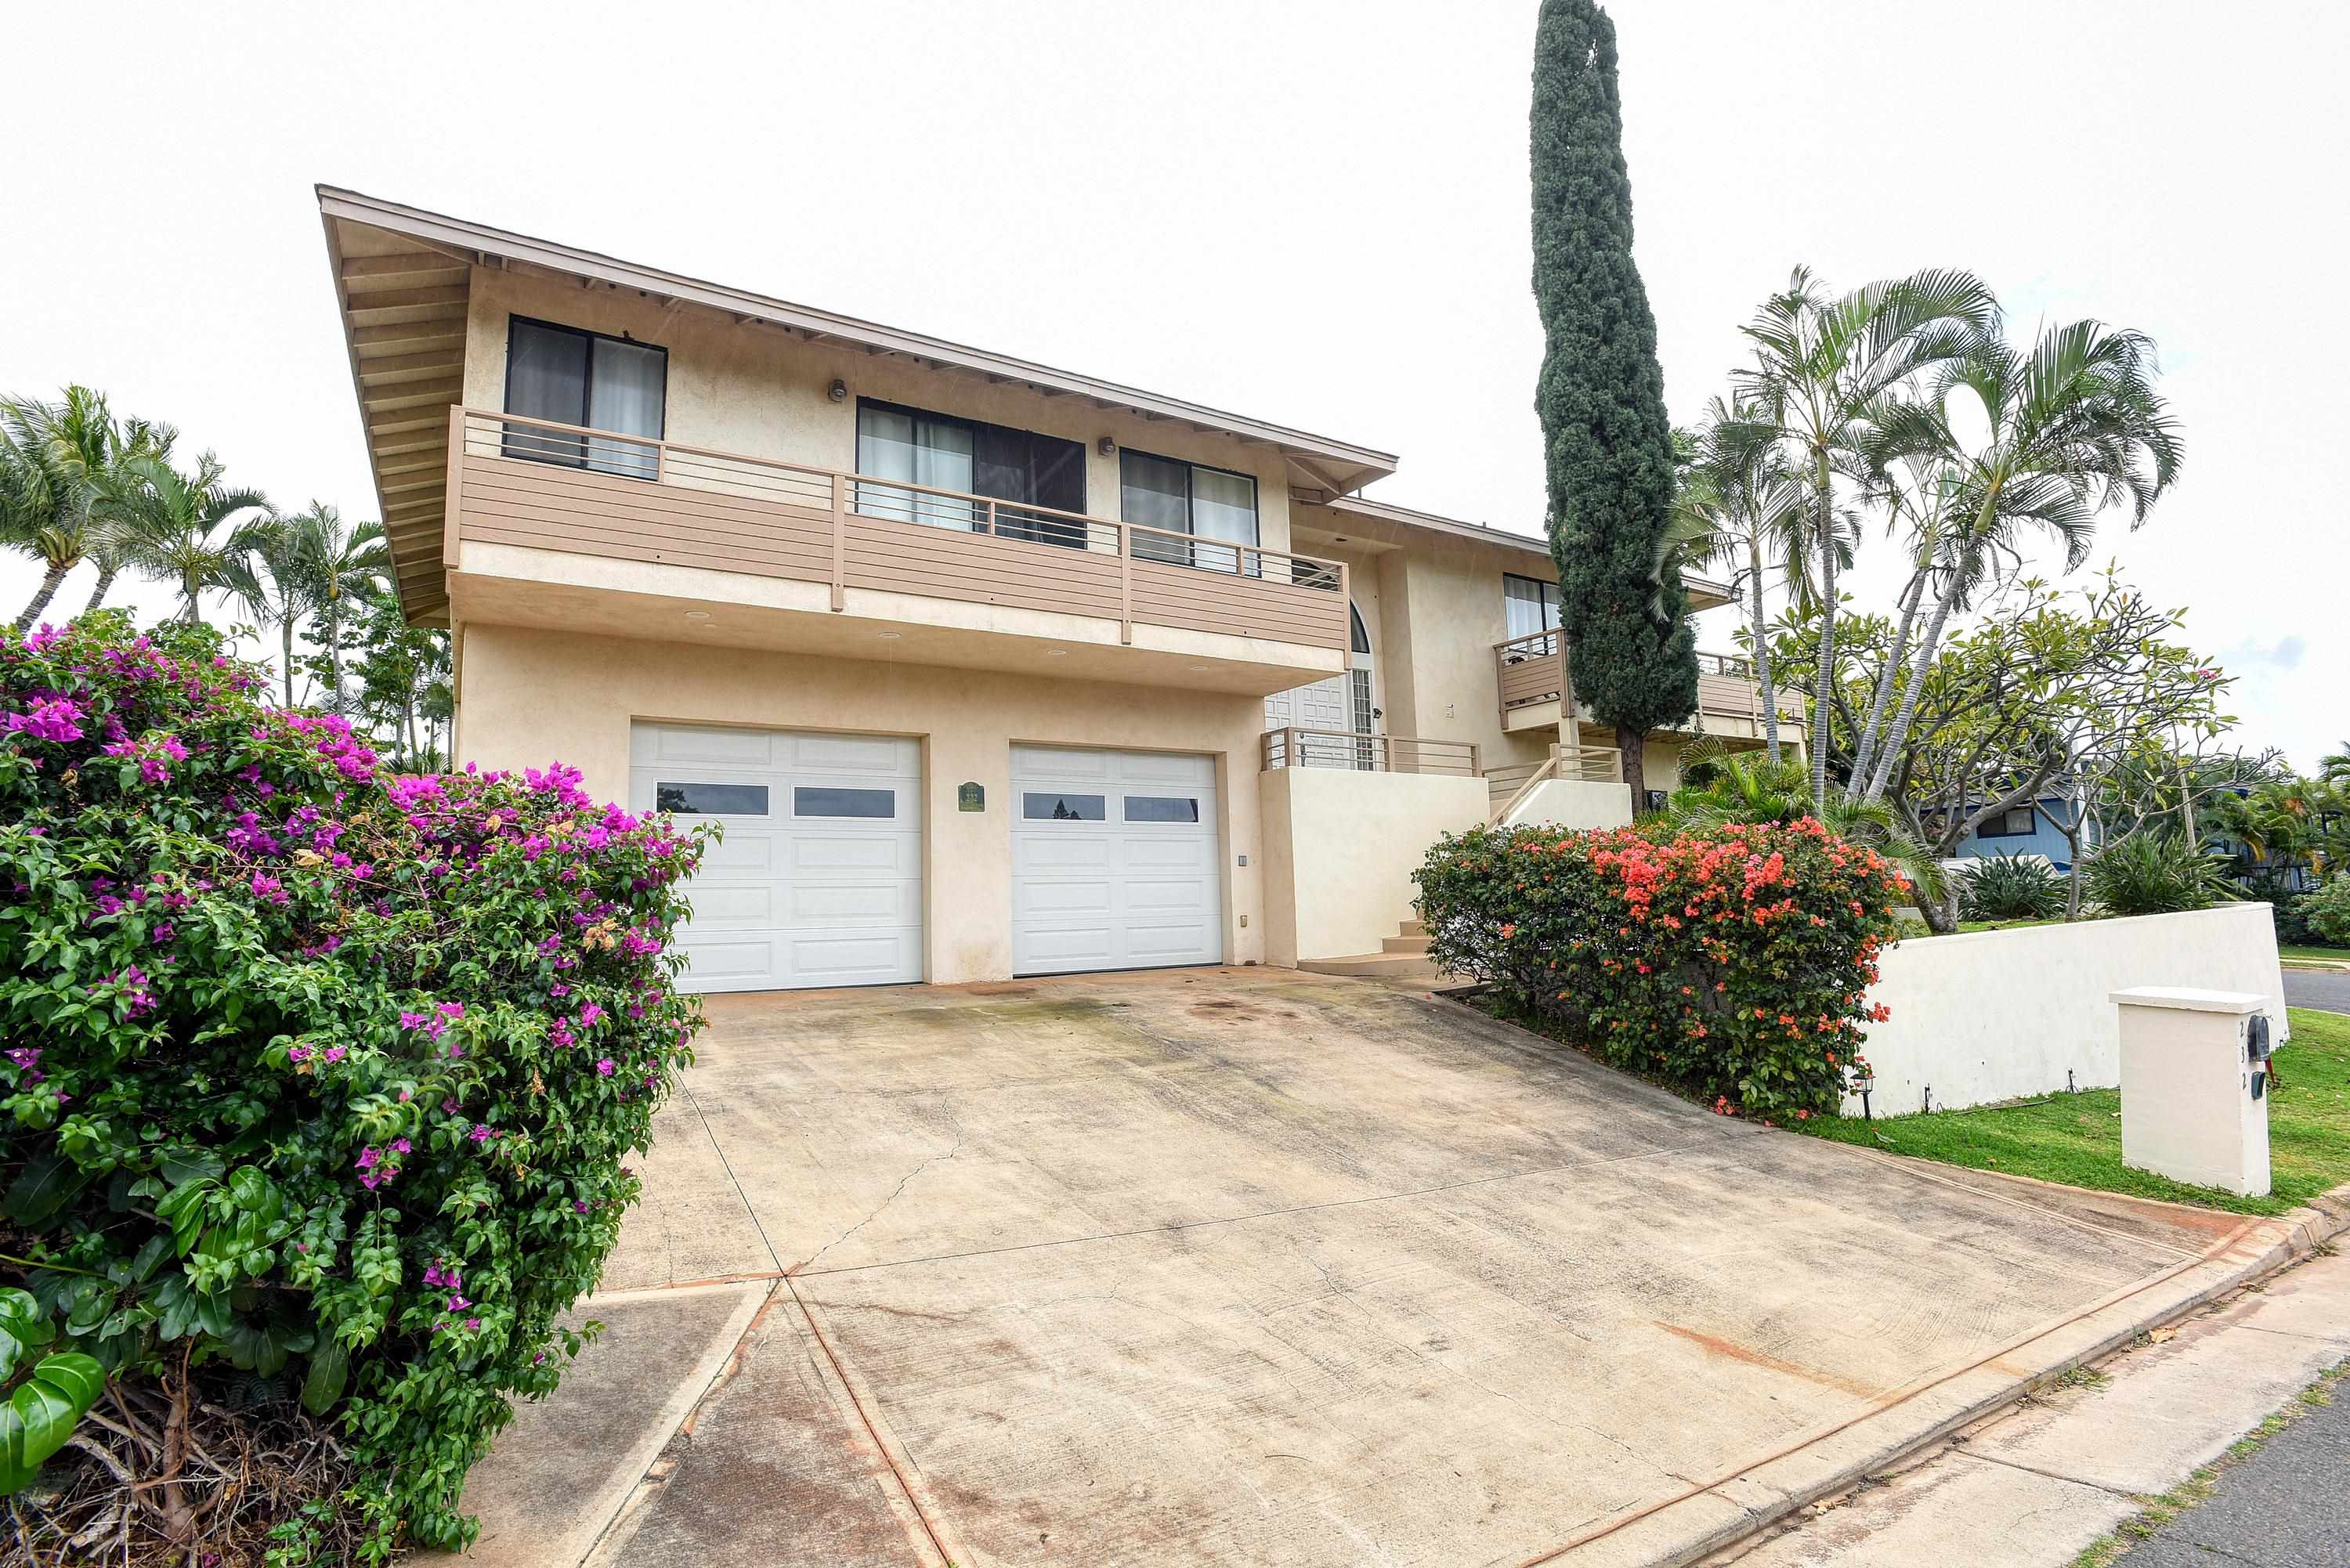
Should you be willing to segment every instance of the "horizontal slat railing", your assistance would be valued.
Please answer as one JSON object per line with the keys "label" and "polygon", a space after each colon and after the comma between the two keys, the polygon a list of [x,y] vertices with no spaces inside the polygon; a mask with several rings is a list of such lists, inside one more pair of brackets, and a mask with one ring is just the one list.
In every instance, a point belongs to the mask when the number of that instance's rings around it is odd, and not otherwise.
{"label": "horizontal slat railing", "polygon": [[1509,639],[1494,645],[1496,680],[1501,711],[1505,719],[1513,709],[1561,699],[1567,689],[1565,659],[1563,637],[1555,629]]}
{"label": "horizontal slat railing", "polygon": [[1479,777],[1479,746],[1471,742],[1289,727],[1265,732],[1261,741],[1261,767],[1267,772],[1287,767],[1309,767],[1470,777]]}
{"label": "horizontal slat railing", "polygon": [[1624,783],[1622,754],[1618,748],[1560,745],[1554,748],[1554,754],[1558,763],[1557,775],[1566,779],[1597,783]]}
{"label": "horizontal slat railing", "polygon": [[463,539],[830,584],[832,608],[842,609],[849,587],[1112,618],[1130,643],[1135,623],[1344,649],[1347,645],[1347,569],[1344,564],[889,479],[827,470],[475,409],[452,408],[445,559],[454,568]]}

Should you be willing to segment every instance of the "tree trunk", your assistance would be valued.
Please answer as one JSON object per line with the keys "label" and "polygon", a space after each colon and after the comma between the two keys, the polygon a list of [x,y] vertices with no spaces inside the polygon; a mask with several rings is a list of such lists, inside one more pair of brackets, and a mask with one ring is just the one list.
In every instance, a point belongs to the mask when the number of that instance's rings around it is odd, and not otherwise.
{"label": "tree trunk", "polygon": [[346,714],[346,699],[340,662],[339,632],[339,596],[329,596],[324,614],[327,650],[328,659],[331,687],[331,711],[338,714]]}
{"label": "tree trunk", "polygon": [[1950,934],[1958,930],[1960,920],[1959,908],[1960,895],[1954,887],[1939,898],[1927,897],[1920,889],[1917,898],[1917,905],[1929,929],[1936,934]]}
{"label": "tree trunk", "polygon": [[1627,745],[1626,742],[1626,732],[1619,728],[1616,732],[1619,750],[1623,777],[1630,794],[1631,807],[1636,818],[1645,808],[1645,735],[1634,737]]}
{"label": "tree trunk", "polygon": [[1863,804],[1873,804],[1882,796],[1915,716],[1927,674],[1956,598],[1962,588],[1961,579],[1954,573],[1950,586],[1940,597],[1914,656],[1908,680],[1892,725],[1877,753],[1872,775],[1861,798]]}
{"label": "tree trunk", "polygon": [[1826,766],[1830,728],[1830,704],[1834,680],[1836,602],[1835,556],[1831,483],[1826,456],[1824,451],[1817,455],[1815,483],[1822,573],[1822,604],[1811,731],[1810,785],[1815,812],[1825,810]]}
{"label": "tree trunk", "polygon": [[20,634],[26,632],[53,598],[71,567],[71,562],[62,565],[52,562],[47,566],[40,585],[35,595],[15,621],[14,629]]}
{"label": "tree trunk", "polygon": [[285,698],[284,706],[290,711],[295,705],[293,682],[294,631],[294,621],[289,608],[281,622],[281,668]]}
{"label": "tree trunk", "polygon": [[1759,535],[1750,526],[1750,591],[1752,652],[1764,714],[1768,762],[1775,769],[1783,760],[1772,663],[1764,612],[1762,553]]}
{"label": "tree trunk", "polygon": [[1877,741],[1896,678],[1906,657],[1918,604],[1926,585],[1926,571],[1921,565],[1900,599],[1900,615],[1892,646],[1882,666],[1870,705],[1856,743],[1856,753],[1845,796],[1848,802],[1857,803],[1863,796],[1871,764],[1877,753]]}
{"label": "tree trunk", "polygon": [[87,614],[100,607],[109,592],[117,575],[117,568],[110,565],[102,565],[99,568],[98,579],[83,613]]}

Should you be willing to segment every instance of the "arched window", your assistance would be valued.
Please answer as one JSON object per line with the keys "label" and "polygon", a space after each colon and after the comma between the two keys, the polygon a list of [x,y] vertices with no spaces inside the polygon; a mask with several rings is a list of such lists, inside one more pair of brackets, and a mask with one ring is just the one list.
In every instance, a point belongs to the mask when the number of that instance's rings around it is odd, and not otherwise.
{"label": "arched window", "polygon": [[1372,651],[1366,627],[1357,607],[1349,602],[1350,646],[1352,653],[1367,655]]}

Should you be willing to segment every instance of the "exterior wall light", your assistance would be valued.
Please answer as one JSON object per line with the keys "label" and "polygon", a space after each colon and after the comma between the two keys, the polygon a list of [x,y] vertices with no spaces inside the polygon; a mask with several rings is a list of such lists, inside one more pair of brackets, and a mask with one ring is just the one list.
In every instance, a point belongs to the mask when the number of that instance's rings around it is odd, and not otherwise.
{"label": "exterior wall light", "polygon": [[827,393],[830,402],[838,403],[844,402],[848,392],[844,379],[836,378],[829,384]]}
{"label": "exterior wall light", "polygon": [[1107,434],[1097,439],[1097,452],[1103,457],[1108,457],[1114,455],[1117,450],[1117,444],[1114,439]]}

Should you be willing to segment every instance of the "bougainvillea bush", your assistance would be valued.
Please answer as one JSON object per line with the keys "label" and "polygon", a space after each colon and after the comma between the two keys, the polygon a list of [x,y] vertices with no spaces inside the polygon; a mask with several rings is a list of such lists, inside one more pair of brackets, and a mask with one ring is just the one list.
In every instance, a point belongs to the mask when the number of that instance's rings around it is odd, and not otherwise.
{"label": "bougainvillea bush", "polygon": [[1866,1023],[1885,1016],[1866,1001],[1878,953],[1898,933],[1894,910],[1908,891],[1898,873],[1875,851],[1846,843],[1808,816],[1790,824],[1742,824],[1577,833],[1545,827],[1480,828],[1441,839],[1415,874],[1432,959],[1443,971],[1489,982],[1505,1004],[1551,1020],[1607,1064],[1655,1078],[1730,1114],[1804,1117],[1833,1110]]}
{"label": "bougainvillea bush", "polygon": [[574,770],[393,778],[340,718],[264,707],[257,673],[224,657],[204,628],[172,627],[138,637],[120,617],[95,616],[68,629],[0,638],[0,1254],[57,1331],[47,1348],[89,1354],[119,1382],[234,1368],[340,1420],[375,1556],[402,1542],[459,1547],[475,1528],[454,1511],[463,1474],[510,1414],[506,1397],[545,1396],[582,1341],[556,1321],[593,1283],[639,1186],[628,1165],[689,1054],[699,1014],[673,992],[667,945],[700,844],[586,796]]}

